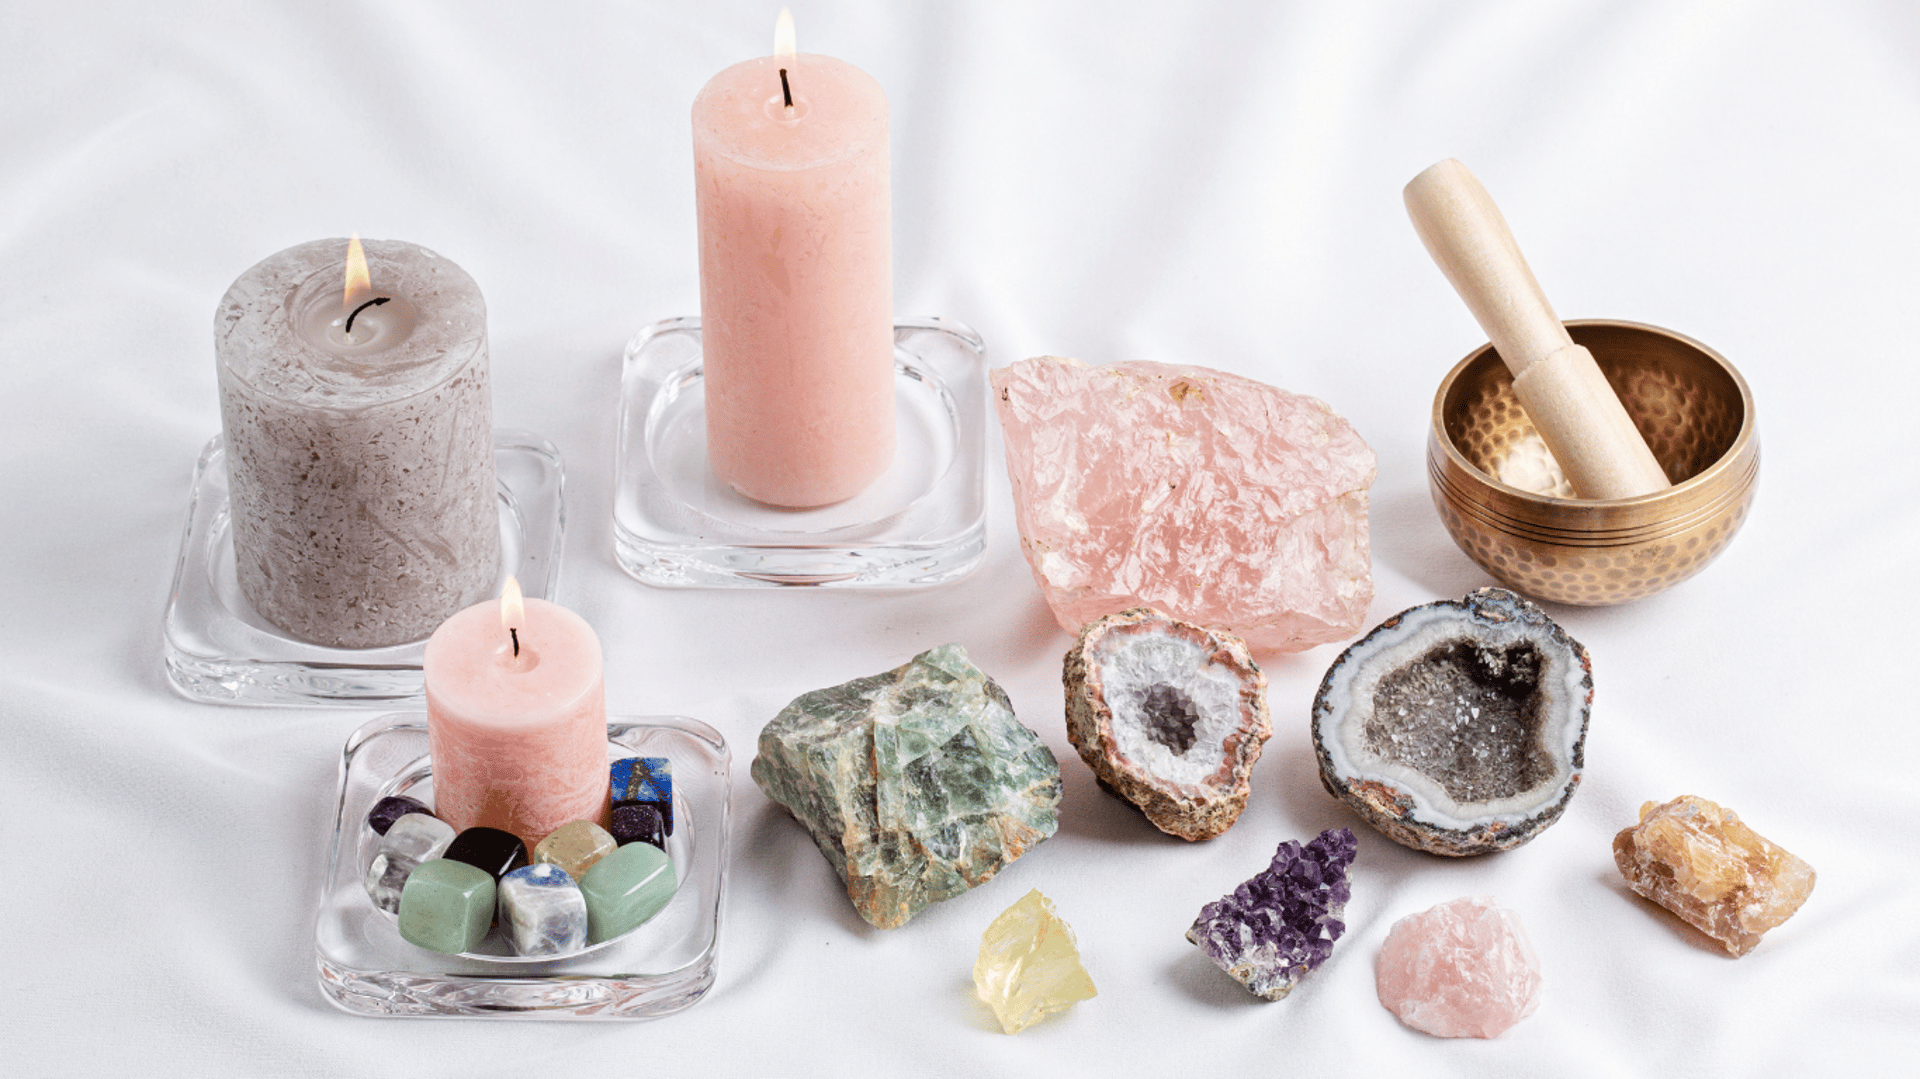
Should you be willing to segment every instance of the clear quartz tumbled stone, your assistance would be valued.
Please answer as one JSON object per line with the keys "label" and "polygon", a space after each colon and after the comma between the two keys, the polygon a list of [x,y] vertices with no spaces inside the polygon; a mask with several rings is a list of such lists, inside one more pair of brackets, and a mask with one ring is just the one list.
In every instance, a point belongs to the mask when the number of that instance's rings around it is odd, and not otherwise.
{"label": "clear quartz tumbled stone", "polygon": [[400,817],[389,826],[368,866],[364,880],[367,893],[376,906],[390,913],[398,914],[402,892],[408,877],[419,864],[442,856],[457,835],[451,825],[425,813],[409,813]]}
{"label": "clear quartz tumbled stone", "polygon": [[510,871],[500,880],[497,896],[499,918],[517,954],[525,956],[564,955],[580,950],[587,943],[588,915],[585,899],[573,877],[556,864],[538,863]]}

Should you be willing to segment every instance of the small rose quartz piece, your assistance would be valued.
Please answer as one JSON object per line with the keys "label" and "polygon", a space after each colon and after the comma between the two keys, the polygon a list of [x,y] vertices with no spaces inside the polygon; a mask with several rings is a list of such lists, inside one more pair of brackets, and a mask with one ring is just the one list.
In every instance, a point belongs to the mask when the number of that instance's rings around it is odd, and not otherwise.
{"label": "small rose quartz piece", "polygon": [[1368,490],[1375,476],[1375,455],[1350,424],[1318,400],[1209,368],[1138,361],[1095,367],[1073,359],[1041,356],[991,372],[1024,554],[1058,623],[1071,634],[1098,617],[1146,605],[1188,622],[1230,629],[1257,651],[1295,652],[1353,636],[1361,629],[1372,595],[1368,530]]}
{"label": "small rose quartz piece", "polygon": [[1733,812],[1701,797],[1684,795],[1664,804],[1644,803],[1638,825],[1620,831],[1612,844],[1617,865],[1633,891],[1665,908],[1714,939],[1738,958],[1759,945],[1764,933],[1787,920],[1803,904],[1813,888],[1817,875],[1808,863],[1758,835]]}
{"label": "small rose quartz piece", "polygon": [[1440,1037],[1495,1037],[1537,1009],[1541,979],[1538,960],[1515,913],[1497,906],[1490,897],[1463,897],[1401,919],[1391,928],[1376,965],[1378,1000],[1407,1026]]}

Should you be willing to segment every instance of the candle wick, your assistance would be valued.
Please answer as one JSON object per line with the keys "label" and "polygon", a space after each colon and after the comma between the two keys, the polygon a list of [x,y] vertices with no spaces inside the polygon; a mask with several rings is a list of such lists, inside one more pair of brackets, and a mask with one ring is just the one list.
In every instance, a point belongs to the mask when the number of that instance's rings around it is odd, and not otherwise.
{"label": "candle wick", "polygon": [[354,318],[368,307],[380,305],[389,302],[391,298],[383,297],[367,301],[356,308],[347,317],[344,328],[344,333],[351,334]]}
{"label": "candle wick", "polygon": [[520,645],[517,634],[517,628],[509,627],[510,636],[512,640],[513,654],[516,659],[520,653]]}
{"label": "candle wick", "polygon": [[794,105],[788,78],[788,72],[786,68],[781,68],[779,71],[782,87],[784,103],[785,108],[791,109]]}

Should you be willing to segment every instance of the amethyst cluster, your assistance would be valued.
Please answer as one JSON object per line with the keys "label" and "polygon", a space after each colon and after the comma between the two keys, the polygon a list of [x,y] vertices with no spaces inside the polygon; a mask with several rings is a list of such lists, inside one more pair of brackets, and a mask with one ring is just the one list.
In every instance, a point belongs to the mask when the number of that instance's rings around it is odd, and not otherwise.
{"label": "amethyst cluster", "polygon": [[1281,842],[1268,868],[1238,886],[1232,893],[1204,907],[1186,937],[1202,948],[1215,963],[1263,999],[1277,1000],[1287,995],[1305,974],[1321,966],[1346,927],[1340,917],[1350,896],[1349,871],[1357,851],[1357,840],[1348,828],[1327,829],[1310,843]]}

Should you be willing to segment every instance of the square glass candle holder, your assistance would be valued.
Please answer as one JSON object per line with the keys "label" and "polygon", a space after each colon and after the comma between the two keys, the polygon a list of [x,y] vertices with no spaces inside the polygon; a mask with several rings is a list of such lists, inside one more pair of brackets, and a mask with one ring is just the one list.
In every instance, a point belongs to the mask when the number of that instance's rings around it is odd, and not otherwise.
{"label": "square glass candle holder", "polygon": [[614,530],[617,560],[627,573],[646,584],[671,587],[817,587],[903,589],[936,586],[958,580],[979,564],[985,552],[986,358],[982,340],[962,324],[935,318],[905,320],[895,325],[897,451],[889,470],[855,498],[817,509],[787,510],[751,501],[717,478],[708,464],[700,325],[691,317],[664,320],[645,329],[627,346],[623,368],[615,478]]}
{"label": "square glass candle holder", "polygon": [[[730,751],[723,737],[711,727],[685,716],[609,717],[609,759],[631,756],[667,757],[673,761],[675,830],[667,845],[678,880],[674,896],[656,915],[629,933],[567,957],[523,957],[504,954],[441,954],[420,948],[400,938],[395,917],[375,907],[362,878],[379,838],[366,823],[367,812],[384,796],[404,793],[432,805],[432,781],[425,713],[395,713],[365,723],[349,738],[343,754],[337,815],[315,931],[316,962],[321,990],[335,1006],[359,1015],[534,1019],[639,1019],[669,1014],[697,1003],[714,984],[730,834]],[[497,932],[486,946],[500,951]]]}
{"label": "square glass candle holder", "polygon": [[[333,648],[295,639],[262,619],[241,595],[236,574],[223,438],[217,434],[207,445],[196,466],[183,538],[163,623],[164,660],[170,684],[188,698],[219,703],[272,706],[362,704],[390,705],[419,699],[423,691],[422,663],[426,639],[399,645],[362,649]],[[563,466],[558,451],[543,438],[525,431],[494,431],[502,560],[492,593],[496,595],[507,574],[517,577],[526,596],[551,598],[557,583],[563,528]]]}

